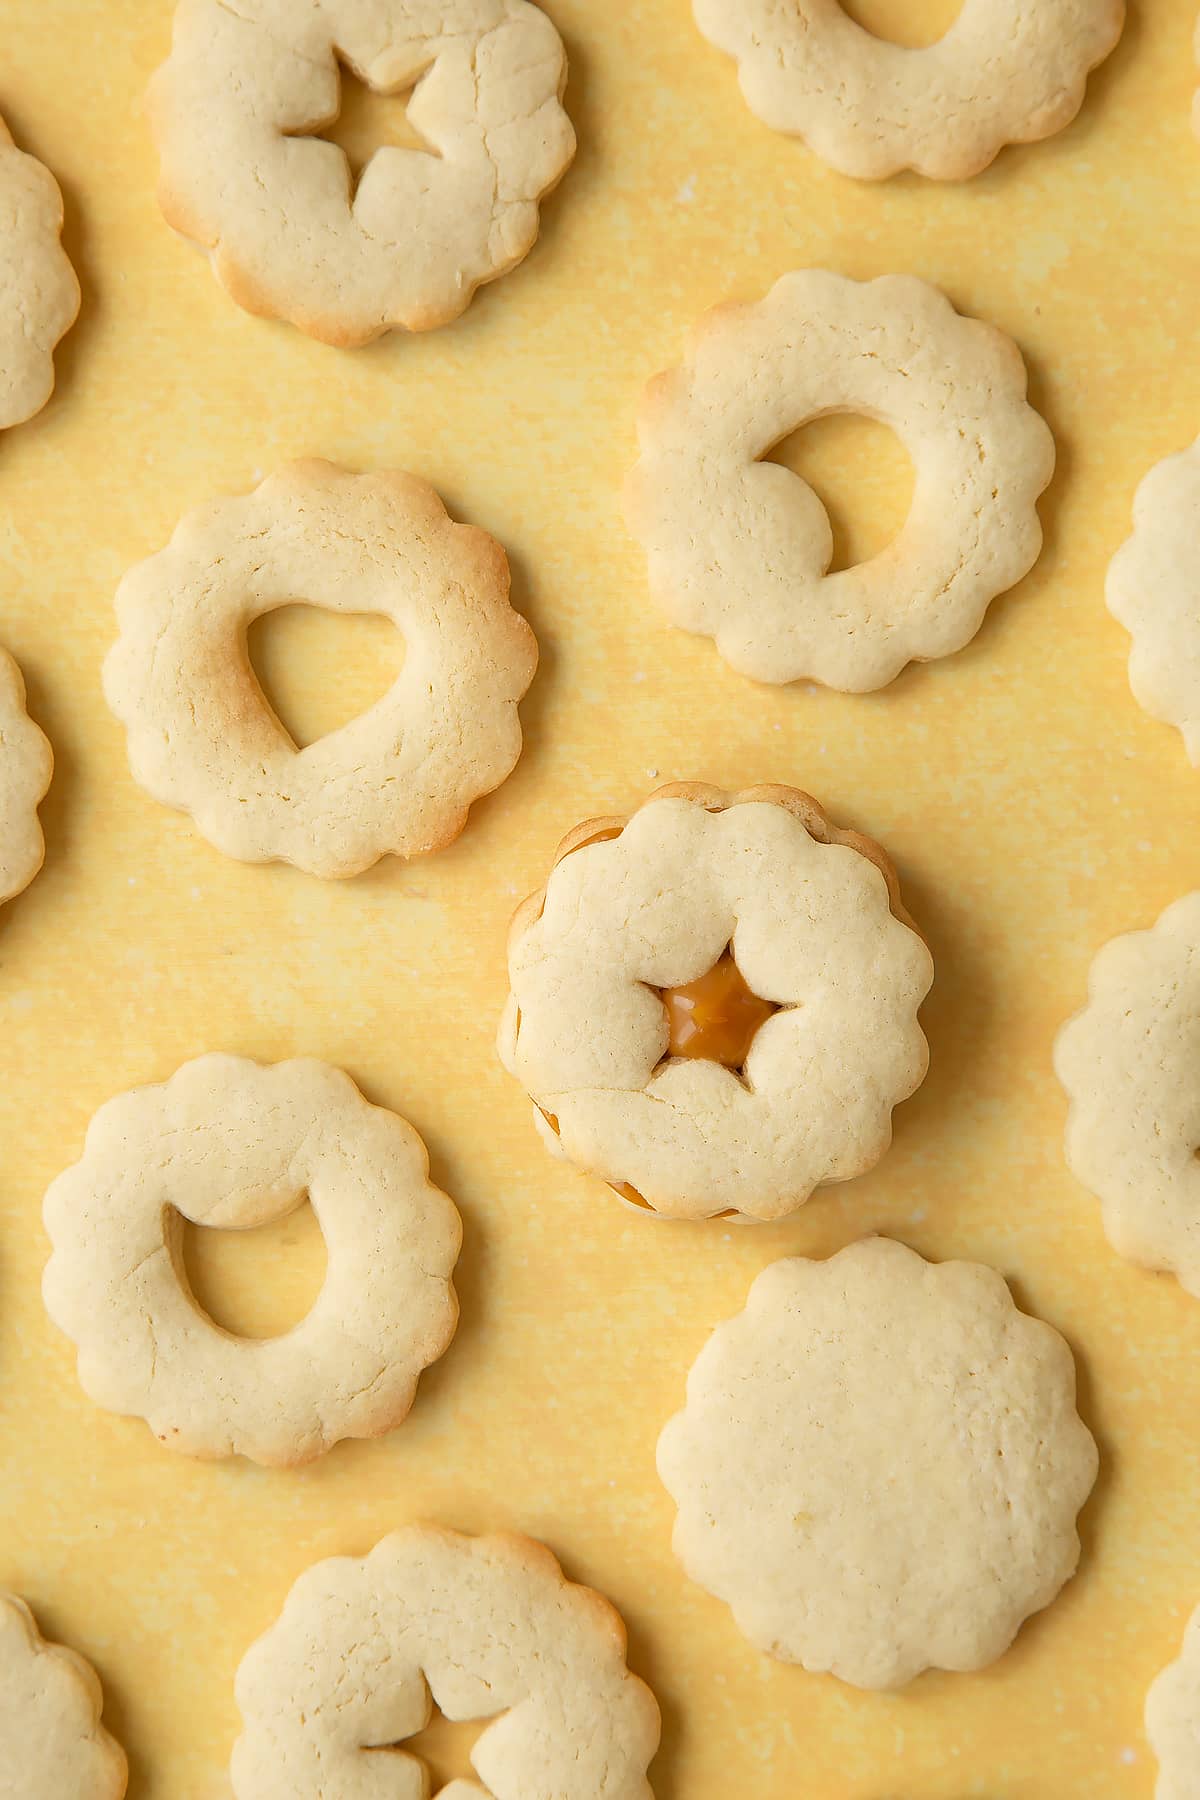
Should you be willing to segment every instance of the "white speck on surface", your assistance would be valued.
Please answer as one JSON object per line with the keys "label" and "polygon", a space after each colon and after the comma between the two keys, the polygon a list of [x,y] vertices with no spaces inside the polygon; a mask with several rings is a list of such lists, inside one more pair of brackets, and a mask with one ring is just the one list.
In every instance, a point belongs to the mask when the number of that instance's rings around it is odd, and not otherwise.
{"label": "white speck on surface", "polygon": [[639,669],[634,672],[632,678],[633,683],[638,684],[643,683],[647,679],[645,671]]}
{"label": "white speck on surface", "polygon": [[647,769],[646,773],[648,779],[656,779],[659,773],[658,769],[652,767]]}
{"label": "white speck on surface", "polygon": [[1148,853],[1152,851],[1153,846],[1150,840],[1143,839],[1137,841],[1136,848],[1139,852]]}
{"label": "white speck on surface", "polygon": [[678,204],[687,205],[695,201],[697,178],[695,174],[690,174],[679,188],[675,197]]}
{"label": "white speck on surface", "polygon": [[1131,1746],[1124,1746],[1119,1753],[1120,1760],[1123,1764],[1130,1765],[1136,1764],[1137,1759],[1137,1752],[1135,1748]]}
{"label": "white speck on surface", "polygon": [[132,875],[127,878],[128,885],[132,887],[137,885],[137,877]]}

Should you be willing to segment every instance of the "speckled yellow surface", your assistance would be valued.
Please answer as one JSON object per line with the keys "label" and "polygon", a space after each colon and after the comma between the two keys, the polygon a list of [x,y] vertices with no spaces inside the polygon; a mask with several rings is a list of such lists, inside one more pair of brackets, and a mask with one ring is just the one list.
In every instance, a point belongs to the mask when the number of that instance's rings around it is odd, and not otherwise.
{"label": "speckled yellow surface", "polygon": [[[1065,1172],[1051,1037],[1081,997],[1092,951],[1200,881],[1199,787],[1176,734],[1143,718],[1126,689],[1124,635],[1102,609],[1102,578],[1142,472],[1200,430],[1196,266],[1200,149],[1188,130],[1194,0],[1141,0],[1074,127],[955,189],[908,179],[857,187],[756,123],[681,0],[549,0],[569,47],[579,161],[548,206],[540,247],[448,331],[343,355],[240,313],[158,216],[141,94],[170,37],[167,0],[2,0],[0,112],[62,179],[84,302],[47,411],[0,442],[0,635],[25,667],[33,710],[57,750],[45,872],[0,918],[0,1576],[103,1673],[109,1722],[130,1750],[132,1800],[209,1800],[226,1793],[234,1666],[303,1566],[415,1518],[529,1530],[618,1603],[666,1721],[653,1779],[659,1800],[1051,1800],[1152,1795],[1141,1698],[1200,1596],[1200,1304],[1108,1251],[1094,1203]],[[663,1227],[549,1160],[492,1049],[507,917],[573,821],[633,804],[657,777],[796,782],[892,849],[939,970],[925,1016],[934,1061],[880,1168],[777,1228]],[[1079,1577],[989,1673],[925,1677],[901,1697],[870,1697],[763,1659],[673,1563],[653,1445],[701,1342],[771,1257],[829,1250],[871,1228],[892,1231],[928,1255],[991,1261],[1078,1351],[1083,1410],[1104,1451]],[[860,276],[909,269],[1016,337],[1060,449],[1041,562],[964,653],[868,697],[755,689],[658,617],[616,507],[640,384],[675,357],[697,312],[812,262]],[[226,860],[134,787],[98,682],[120,572],[161,545],[186,507],[310,451],[358,466],[410,466],[506,543],[542,652],[520,769],[446,854],[338,884]],[[40,1303],[41,1196],[103,1099],[209,1048],[330,1058],[418,1126],[466,1222],[460,1335],[401,1430],[290,1475],[188,1462],[87,1402]],[[273,627],[262,664],[284,710],[326,727],[383,686],[384,637],[298,615]],[[195,1279],[231,1321],[277,1328],[320,1279],[316,1235],[302,1217],[251,1240],[215,1243]],[[839,423],[804,452],[860,549],[904,503],[904,459]],[[916,15],[902,0],[858,0],[868,23]]]}

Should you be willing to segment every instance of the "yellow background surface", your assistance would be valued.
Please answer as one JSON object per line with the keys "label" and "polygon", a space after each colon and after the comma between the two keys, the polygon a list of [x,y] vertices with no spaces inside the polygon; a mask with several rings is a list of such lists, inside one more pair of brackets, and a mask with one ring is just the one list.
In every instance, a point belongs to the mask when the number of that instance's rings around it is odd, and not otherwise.
{"label": "yellow background surface", "polygon": [[[1105,563],[1126,534],[1135,482],[1200,429],[1197,260],[1200,148],[1189,132],[1194,0],[1140,0],[1074,126],[961,186],[853,184],[749,115],[728,62],[699,38],[685,0],[548,0],[568,45],[578,161],[545,209],[542,242],[451,329],[342,354],[239,312],[158,215],[142,92],[170,42],[166,0],[2,0],[0,112],[62,181],[84,310],[58,355],[59,389],[42,415],[0,442],[0,627],[56,751],[45,871],[0,919],[0,1577],[102,1672],[108,1722],[129,1749],[132,1800],[208,1800],[226,1793],[236,1664],[305,1565],[415,1519],[529,1531],[616,1602],[665,1716],[657,1800],[1051,1800],[1152,1795],[1141,1700],[1200,1596],[1200,1304],[1108,1250],[1095,1203],[1066,1173],[1051,1039],[1081,999],[1093,951],[1200,882],[1196,783],[1176,734],[1142,716],[1126,688],[1126,639],[1101,604]],[[493,1051],[507,918],[574,821],[634,805],[658,778],[794,782],[888,846],[936,957],[929,1079],[897,1116],[896,1146],[876,1171],[773,1228],[662,1227],[548,1158]],[[762,1658],[674,1563],[653,1446],[700,1345],[772,1257],[830,1250],[878,1228],[932,1256],[986,1260],[1076,1348],[1083,1410],[1103,1449],[1078,1578],[987,1673],[924,1677],[902,1696],[873,1697]],[[753,687],[660,617],[617,509],[639,391],[703,309],[816,263],[859,277],[911,270],[1017,339],[1059,448],[1041,561],[963,653],[866,697]],[[306,452],[362,467],[407,466],[504,542],[542,651],[519,769],[445,854],[338,884],[227,860],[134,786],[98,681],[120,573],[163,545],[183,510]],[[187,1461],[88,1402],[40,1301],[42,1195],[105,1098],[218,1047],[267,1059],[310,1053],[346,1067],[370,1097],[414,1121],[465,1221],[459,1336],[399,1430],[290,1474]],[[271,628],[267,685],[319,723],[349,714],[383,685],[380,632],[296,616]],[[267,1327],[298,1315],[319,1278],[319,1244],[303,1214],[250,1240],[213,1243],[195,1278],[232,1320]],[[811,436],[805,463],[860,547],[903,515],[905,462],[874,434],[833,426]],[[883,28],[919,11],[894,0],[859,0],[859,16]]]}

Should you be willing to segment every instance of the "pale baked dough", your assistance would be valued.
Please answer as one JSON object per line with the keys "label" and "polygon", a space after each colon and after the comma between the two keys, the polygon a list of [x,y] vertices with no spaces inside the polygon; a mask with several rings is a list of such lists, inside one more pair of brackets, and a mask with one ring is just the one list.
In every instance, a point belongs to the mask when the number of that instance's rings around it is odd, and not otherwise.
{"label": "pale baked dough", "polygon": [[931,178],[961,180],[985,168],[1004,145],[1042,140],[1066,126],[1080,110],[1088,74],[1116,46],[1124,21],[1124,0],[967,0],[943,38],[925,48],[909,48],[882,40],[855,21],[833,0],[692,0],[698,27],[713,44],[737,60],[741,89],[752,112],[777,131],[799,136],[829,165],[853,177],[876,180],[909,168]]}
{"label": "pale baked dough", "polygon": [[[509,604],[509,570],[503,548],[483,530],[452,522],[429,484],[397,471],[357,476],[324,461],[288,464],[249,495],[217,499],[185,516],[167,548],[127,573],[116,596],[120,637],[103,666],[108,704],[126,727],[133,777],[158,800],[190,813],[206,838],[227,854],[248,861],[282,859],[321,877],[350,877],[386,854],[413,857],[442,847],[460,834],[471,802],[501,784],[521,754],[518,704],[533,676],[538,652],[531,629]],[[249,661],[245,632],[255,617],[298,600],[341,613],[372,612],[389,618],[405,641],[406,661],[391,688],[365,714],[298,750],[267,703]]]}
{"label": "pale baked dough", "polygon": [[126,1791],[127,1767],[124,1752],[101,1724],[102,1696],[99,1680],[90,1665],[74,1651],[42,1639],[29,1607],[17,1596],[0,1592],[0,1794],[15,1800],[120,1800]]}
{"label": "pale baked dough", "polygon": [[1135,698],[1148,714],[1180,729],[1190,761],[1200,766],[1200,438],[1187,449],[1156,464],[1141,481],[1134,499],[1133,532],[1109,564],[1105,598],[1110,611],[1132,636],[1128,675]]}
{"label": "pale baked dough", "polygon": [[24,683],[18,667],[8,653],[0,649],[0,902],[10,899],[29,885],[44,861],[44,838],[36,810],[48,789],[53,769],[53,754],[46,737],[27,714]]}
{"label": "pale baked dough", "polygon": [[[333,345],[362,345],[389,329],[428,330],[460,315],[477,286],[507,272],[526,255],[538,235],[539,201],[569,167],[576,139],[561,103],[567,58],[548,16],[526,0],[243,0],[179,0],[170,57],[150,85],[150,111],[161,159],[159,200],[169,224],[210,251],[215,274],[237,302],[251,312],[283,318]],[[339,57],[378,92],[400,92],[416,82],[410,118],[437,155],[393,145],[378,149],[354,188],[343,151],[318,135],[339,113]]]}
{"label": "pale baked dough", "polygon": [[1090,970],[1087,1005],[1059,1032],[1054,1063],[1070,1102],[1066,1134],[1066,1157],[1073,1174],[1101,1201],[1106,1234],[1118,1253],[1141,1266],[1174,1272],[1188,1292],[1200,1294],[1200,891],[1169,906],[1152,929],[1119,936],[1100,949]]}
{"label": "pale baked dough", "polygon": [[[513,1534],[470,1538],[430,1527],[409,1527],[386,1538],[364,1559],[336,1558],[316,1564],[297,1580],[275,1625],[248,1651],[237,1673],[236,1695],[246,1725],[232,1753],[232,1782],[238,1800],[426,1800],[428,1775],[418,1759],[403,1752],[403,1741],[424,1729],[434,1702],[450,1720],[493,1719],[475,1743],[471,1759],[483,1785],[457,1779],[439,1792],[443,1800],[653,1800],[645,1772],[659,1741],[659,1711],[647,1687],[625,1667],[625,1629],[611,1605],[593,1590],[568,1583],[548,1549]],[[385,1758],[368,1754],[376,1746],[392,1746]]]}
{"label": "pale baked dough", "polygon": [[1159,1766],[1154,1800],[1200,1800],[1200,1607],[1189,1620],[1179,1657],[1159,1673],[1148,1692],[1145,1710],[1146,1730]]}
{"label": "pale baked dough", "polygon": [[77,316],[80,302],[79,282],[61,244],[63,212],[62,195],[52,175],[39,161],[16,147],[4,123],[0,119],[0,428],[15,425],[37,413],[49,398],[54,386],[53,350]]}
{"label": "pale baked dough", "polygon": [[[45,1200],[45,1223],[54,1248],[42,1285],[48,1312],[77,1345],[79,1381],[92,1399],[110,1411],[142,1417],[169,1448],[207,1458],[240,1454],[262,1464],[290,1466],[312,1460],[344,1437],[377,1437],[397,1425],[411,1408],[420,1372],[443,1353],[454,1333],[458,1309],[451,1277],[461,1241],[461,1221],[451,1201],[429,1181],[426,1149],[413,1128],[391,1112],[368,1104],[347,1075],[321,1062],[300,1059],[269,1066],[213,1053],[184,1064],[166,1084],[137,1088],[101,1106],[89,1127],[83,1159],[52,1183]],[[218,1229],[244,1230],[285,1216],[309,1198],[326,1243],[326,1281],[307,1316],[284,1335],[262,1340],[241,1339],[213,1324],[191,1294],[182,1258],[183,1219]]]}
{"label": "pale baked dough", "polygon": [[[701,1218],[728,1211],[757,1221],[777,1218],[804,1203],[815,1186],[859,1175],[880,1159],[891,1139],[891,1110],[923,1080],[929,1051],[916,1014],[932,980],[932,959],[900,904],[893,871],[880,847],[855,834],[838,832],[810,796],[770,786],[732,795],[696,783],[661,789],[627,820],[593,820],[565,838],[546,886],[516,913],[508,943],[511,993],[499,1034],[500,1057],[534,1100],[536,1121],[550,1148],[613,1185],[629,1184],[646,1204],[666,1217]],[[707,972],[732,940],[740,970],[754,992],[782,1008],[757,1032],[742,1077],[714,1061],[665,1059],[668,1033],[659,989],[684,984]],[[599,831],[620,835],[589,843]]]}
{"label": "pale baked dough", "polygon": [[[730,665],[757,680],[779,684],[806,677],[847,692],[869,691],[889,683],[908,662],[956,652],[976,634],[991,600],[1018,581],[1036,561],[1043,540],[1035,503],[1054,471],[1054,444],[1044,420],[1027,404],[1025,364],[1012,341],[992,326],[959,315],[940,291],[913,277],[892,275],[862,284],[824,270],[784,275],[761,302],[720,307],[699,321],[682,366],[659,375],[648,385],[639,416],[640,457],[625,488],[628,524],[647,550],[651,588],[677,626],[712,638]],[[817,495],[797,474],[764,458],[779,441],[810,421],[835,411],[865,415],[893,428],[912,458],[917,476],[910,516],[893,542],[862,564],[829,574],[833,543],[828,517]]]}
{"label": "pale baked dough", "polygon": [[689,1576],[732,1607],[739,1628],[760,1650],[868,1689],[898,1688],[929,1667],[958,1671],[981,1669],[1007,1649],[1023,1620],[1049,1603],[1074,1571],[1080,1551],[1075,1521],[1098,1472],[1095,1443],[1075,1411],[1075,1372],[1070,1350],[1053,1328],[1018,1311],[1001,1276],[984,1266],[960,1262],[932,1265],[899,1243],[869,1238],[822,1262],[798,1258],[775,1262],[755,1279],[744,1312],[716,1328],[689,1374],[686,1408],[666,1425],[657,1447],[660,1474],[679,1509],[672,1542]]}

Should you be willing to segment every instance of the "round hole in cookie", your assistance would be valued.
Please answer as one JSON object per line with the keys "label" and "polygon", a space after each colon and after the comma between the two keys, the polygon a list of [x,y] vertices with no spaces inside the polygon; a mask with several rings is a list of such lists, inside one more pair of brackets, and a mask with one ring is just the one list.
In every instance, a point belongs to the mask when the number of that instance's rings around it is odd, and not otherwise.
{"label": "round hole in cookie", "polygon": [[391,621],[374,613],[338,613],[297,601],[261,615],[252,622],[247,633],[247,653],[260,690],[286,735],[299,751],[367,711],[392,686],[404,663],[404,644]]}
{"label": "round hole in cookie", "polygon": [[826,510],[833,536],[833,552],[828,572],[836,572],[866,562],[886,548],[902,528],[912,503],[914,480],[913,465],[900,439],[883,423],[852,412],[834,412],[810,421],[778,442],[761,459],[789,469],[813,489]]}
{"label": "round hole in cookie", "polygon": [[874,37],[901,47],[916,49],[925,48],[941,40],[955,23],[962,10],[963,0],[839,0],[842,9],[850,19]]}
{"label": "round hole in cookie", "polygon": [[409,117],[408,107],[421,77],[417,77],[391,93],[369,86],[344,60],[338,58],[339,99],[337,116],[312,132],[296,135],[315,135],[339,148],[347,159],[352,195],[377,149],[400,148],[439,158],[441,153],[422,136]]}
{"label": "round hole in cookie", "polygon": [[304,1201],[285,1217],[245,1230],[219,1230],[182,1220],[182,1268],[196,1304],[215,1325],[239,1338],[264,1339],[285,1335],[308,1314],[321,1290],[327,1266],[325,1243],[311,1205]]}

